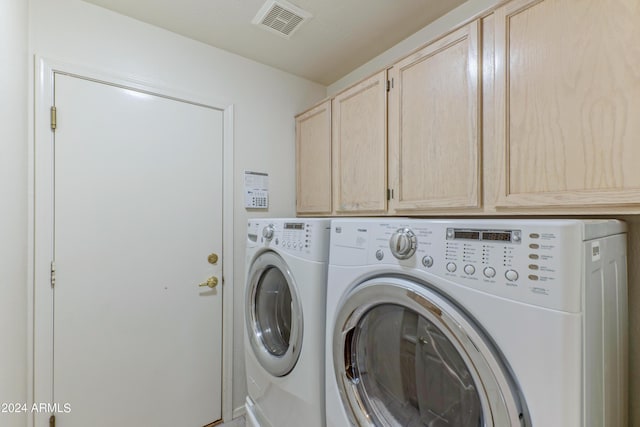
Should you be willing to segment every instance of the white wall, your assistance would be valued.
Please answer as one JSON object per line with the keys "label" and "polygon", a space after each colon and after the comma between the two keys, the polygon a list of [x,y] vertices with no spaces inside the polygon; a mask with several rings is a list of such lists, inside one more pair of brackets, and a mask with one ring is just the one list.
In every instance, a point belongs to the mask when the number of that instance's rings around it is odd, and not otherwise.
{"label": "white wall", "polygon": [[[295,216],[295,132],[294,115],[325,96],[325,87],[243,58],[77,0],[31,0],[29,14],[30,52],[48,58],[127,76],[132,76],[149,84],[233,103],[235,117],[234,136],[235,235],[234,272],[235,278],[233,400],[234,409],[242,405],[246,394],[243,352],[243,309],[242,292],[244,268],[245,234],[247,218],[251,216]],[[269,172],[270,184],[270,208],[268,213],[247,213],[243,207],[242,190],[244,170]],[[18,199],[23,206],[25,198],[22,188]],[[23,177],[26,173],[22,165],[18,173]]]}
{"label": "white wall", "polygon": [[[2,127],[0,140],[0,327],[2,346],[0,353],[0,402],[26,402],[27,310],[26,300],[27,244],[27,108],[27,3],[23,0],[0,0],[0,123]],[[4,427],[24,426],[27,418],[23,415],[0,413],[0,424]]]}
{"label": "white wall", "polygon": [[443,35],[466,20],[486,10],[503,0],[468,0],[468,1],[407,38],[388,50],[377,56],[340,79],[328,86],[326,95],[331,96],[367,77],[383,69],[417,49],[431,41]]}

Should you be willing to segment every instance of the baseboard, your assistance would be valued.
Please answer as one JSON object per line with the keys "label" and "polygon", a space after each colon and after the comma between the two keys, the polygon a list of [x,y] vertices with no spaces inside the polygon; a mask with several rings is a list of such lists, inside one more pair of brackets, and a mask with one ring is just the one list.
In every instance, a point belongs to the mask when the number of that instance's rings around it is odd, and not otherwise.
{"label": "baseboard", "polygon": [[238,407],[233,410],[233,415],[232,415],[234,419],[242,416],[245,415],[246,411],[245,406],[243,405],[239,407]]}

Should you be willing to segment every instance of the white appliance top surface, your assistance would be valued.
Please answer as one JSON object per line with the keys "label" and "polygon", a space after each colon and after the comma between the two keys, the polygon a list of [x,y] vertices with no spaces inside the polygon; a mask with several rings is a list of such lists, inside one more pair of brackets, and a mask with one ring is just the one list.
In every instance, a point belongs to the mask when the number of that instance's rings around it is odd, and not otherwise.
{"label": "white appliance top surface", "polygon": [[627,232],[627,224],[623,221],[612,219],[516,219],[512,218],[496,219],[426,219],[404,218],[339,218],[332,221],[334,224],[341,223],[383,223],[396,224],[400,226],[403,224],[417,224],[421,223],[442,224],[451,224],[454,226],[509,228],[517,227],[519,225],[524,225],[544,227],[558,227],[577,226],[581,228],[582,232],[583,240],[589,240],[595,238],[618,234]]}

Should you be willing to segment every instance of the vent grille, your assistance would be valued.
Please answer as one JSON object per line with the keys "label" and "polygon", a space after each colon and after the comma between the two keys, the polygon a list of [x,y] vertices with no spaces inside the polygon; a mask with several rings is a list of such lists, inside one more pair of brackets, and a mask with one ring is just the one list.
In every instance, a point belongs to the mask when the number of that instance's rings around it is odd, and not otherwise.
{"label": "vent grille", "polygon": [[302,23],[311,18],[311,14],[293,5],[281,0],[270,0],[265,3],[256,16],[251,22],[263,28],[280,35],[286,38],[290,38],[293,33],[300,27]]}

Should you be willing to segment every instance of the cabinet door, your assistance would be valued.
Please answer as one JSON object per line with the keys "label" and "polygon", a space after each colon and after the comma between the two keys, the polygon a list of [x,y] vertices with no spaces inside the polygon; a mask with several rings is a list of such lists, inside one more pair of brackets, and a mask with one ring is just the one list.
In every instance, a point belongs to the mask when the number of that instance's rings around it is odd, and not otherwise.
{"label": "cabinet door", "polygon": [[640,83],[640,8],[637,0],[516,0],[498,9],[495,14],[496,34],[495,59],[496,139],[500,147],[500,191],[496,205],[500,207],[566,207],[619,205],[638,205],[640,201]]}
{"label": "cabinet door", "polygon": [[396,213],[415,213],[421,211],[456,210],[480,207],[481,181],[480,177],[479,96],[478,87],[479,83],[478,22],[473,22],[435,42],[393,66],[390,72],[391,84],[389,111],[389,144],[390,150],[389,175],[394,193],[390,203],[391,209]]}
{"label": "cabinet door", "polygon": [[332,103],[334,209],[336,214],[363,214],[386,213],[387,170],[386,117],[386,70],[335,96]]}
{"label": "cabinet door", "polygon": [[296,155],[297,177],[297,214],[302,215],[328,215],[332,213],[331,193],[331,101],[329,100],[296,117]]}

